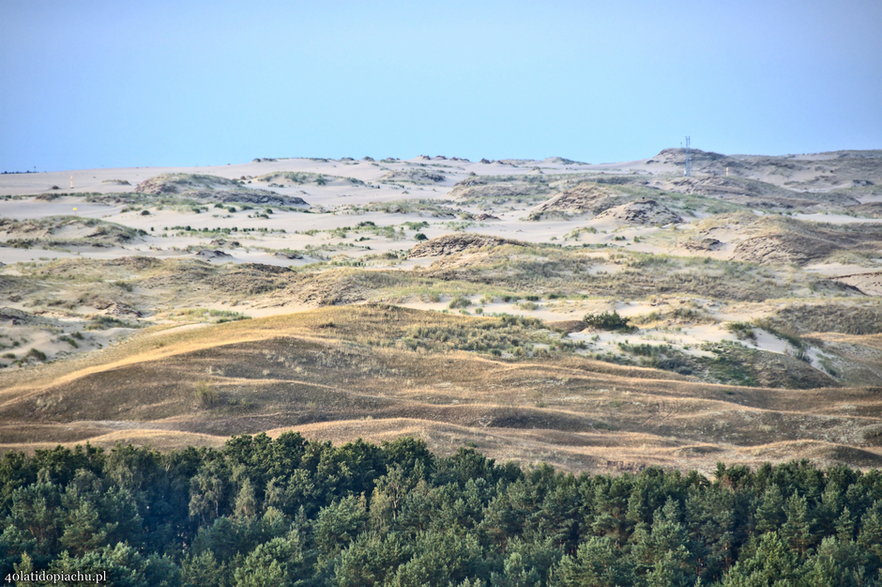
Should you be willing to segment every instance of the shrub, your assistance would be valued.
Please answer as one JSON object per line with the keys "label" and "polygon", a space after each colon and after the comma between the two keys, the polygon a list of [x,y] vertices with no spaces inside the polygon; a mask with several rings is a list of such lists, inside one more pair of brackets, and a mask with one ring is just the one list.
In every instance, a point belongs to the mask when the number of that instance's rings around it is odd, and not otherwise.
{"label": "shrub", "polygon": [[38,361],[46,361],[47,357],[45,353],[35,348],[31,348],[28,352],[24,357],[25,360],[32,358]]}
{"label": "shrub", "polygon": [[195,390],[195,396],[199,406],[206,409],[217,407],[223,403],[219,393],[210,387],[209,383],[204,381],[200,381],[196,383]]}
{"label": "shrub", "polygon": [[464,308],[469,307],[472,303],[470,299],[466,297],[462,296],[456,296],[449,304],[449,309]]}
{"label": "shrub", "polygon": [[587,314],[582,320],[587,326],[602,330],[619,331],[632,331],[637,329],[630,324],[628,319],[619,315],[616,311],[596,314]]}
{"label": "shrub", "polygon": [[77,342],[73,337],[67,335],[63,335],[59,337],[59,340],[67,343],[71,346],[75,348],[79,348],[79,344]]}

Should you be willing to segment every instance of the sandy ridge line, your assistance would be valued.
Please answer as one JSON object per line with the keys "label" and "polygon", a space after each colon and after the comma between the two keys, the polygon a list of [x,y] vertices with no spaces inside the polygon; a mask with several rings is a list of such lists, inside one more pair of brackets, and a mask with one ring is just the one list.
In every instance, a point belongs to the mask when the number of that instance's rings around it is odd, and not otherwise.
{"label": "sandy ridge line", "polygon": [[[165,346],[159,346],[149,350],[129,355],[125,358],[113,360],[109,362],[79,369],[57,377],[34,381],[9,387],[0,391],[0,395],[6,395],[23,391],[34,390],[40,391],[46,388],[68,383],[95,373],[110,371],[134,364],[153,362],[179,355],[202,350],[250,342],[255,342],[277,338],[290,337],[315,342],[339,341],[341,339],[332,339],[314,336],[293,335],[296,330],[292,328],[288,331],[268,331],[226,338],[222,341],[206,341],[195,344],[189,341]],[[129,340],[124,344],[143,344],[144,339]],[[207,329],[219,325],[206,325]]]}
{"label": "sandy ridge line", "polygon": [[[285,432],[316,433],[349,426],[360,428],[381,428],[390,432],[397,432],[402,427],[445,427],[469,434],[486,434],[503,440],[515,435],[520,440],[533,436],[551,434],[566,437],[603,440],[610,442],[616,441],[615,447],[622,448],[620,441],[627,440],[638,446],[647,443],[661,443],[668,446],[659,446],[655,448],[682,449],[692,447],[708,447],[717,448],[721,446],[733,449],[766,445],[738,445],[730,443],[708,444],[685,439],[646,432],[624,431],[564,431],[556,429],[543,428],[471,427],[449,422],[440,422],[423,418],[399,417],[390,418],[352,419],[317,422],[295,426],[287,426],[266,430],[266,434],[274,438]],[[599,444],[585,445],[591,448],[605,448]],[[555,447],[576,446],[554,443]],[[776,444],[784,444],[797,441],[784,441]],[[816,442],[807,439],[806,442]]]}
{"label": "sandy ridge line", "polygon": [[0,444],[0,453],[11,451],[21,451],[30,452],[41,449],[52,449],[58,446],[69,447],[89,444],[93,446],[136,443],[139,439],[154,441],[158,439],[168,438],[174,441],[185,440],[179,446],[221,446],[230,437],[168,429],[142,428],[131,428],[133,429],[117,430],[79,441],[55,442],[4,443]]}
{"label": "sandy ridge line", "polygon": [[[678,459],[683,450],[698,449],[712,449],[714,454],[733,453],[747,457],[769,451],[784,450],[795,445],[820,449],[835,448],[864,451],[868,453],[882,456],[882,448],[869,446],[857,447],[839,443],[807,438],[766,443],[741,445],[730,443],[709,444],[655,434],[636,432],[570,432],[541,428],[521,429],[490,427],[478,429],[451,423],[439,423],[435,421],[415,418],[375,418],[370,420],[342,420],[271,429],[265,433],[274,438],[285,432],[297,432],[309,437],[321,438],[327,435],[338,435],[348,427],[355,428],[350,434],[358,432],[374,437],[392,434],[400,437],[402,429],[408,434],[414,431],[424,437],[439,428],[471,436],[479,434],[494,439],[503,444],[515,440],[540,445],[546,444],[537,435],[550,433],[563,436],[562,441],[546,448],[575,455],[596,456],[605,449],[618,454],[638,451],[641,459],[648,454]],[[604,440],[604,445],[595,444],[587,445],[566,444],[566,437]]]}

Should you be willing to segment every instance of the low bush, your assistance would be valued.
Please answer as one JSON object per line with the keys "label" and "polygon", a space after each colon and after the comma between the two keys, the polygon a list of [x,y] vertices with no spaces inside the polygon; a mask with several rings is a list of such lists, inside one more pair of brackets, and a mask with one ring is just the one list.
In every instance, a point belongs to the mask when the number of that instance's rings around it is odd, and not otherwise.
{"label": "low bush", "polygon": [[630,324],[628,319],[620,315],[615,311],[611,312],[605,312],[597,314],[586,314],[582,321],[589,327],[601,330],[616,331],[633,331],[637,329]]}

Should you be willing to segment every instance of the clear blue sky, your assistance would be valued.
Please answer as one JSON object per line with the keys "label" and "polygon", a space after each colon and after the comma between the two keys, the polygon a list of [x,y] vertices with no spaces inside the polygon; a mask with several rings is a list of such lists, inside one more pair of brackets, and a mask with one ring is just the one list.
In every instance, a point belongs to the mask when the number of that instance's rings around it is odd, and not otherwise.
{"label": "clear blue sky", "polygon": [[211,164],[248,161],[261,156],[414,156],[420,154],[497,158],[562,156],[592,162],[638,159],[679,143],[690,133],[694,147],[722,152],[781,154],[853,148],[882,148],[882,0],[780,1],[524,1],[376,2],[354,1],[242,1],[0,0],[0,170]]}

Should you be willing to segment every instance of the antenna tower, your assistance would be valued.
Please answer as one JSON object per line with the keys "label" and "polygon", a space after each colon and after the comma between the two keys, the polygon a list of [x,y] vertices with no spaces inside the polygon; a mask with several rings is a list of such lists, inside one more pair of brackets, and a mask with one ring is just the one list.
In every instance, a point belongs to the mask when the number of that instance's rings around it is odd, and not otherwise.
{"label": "antenna tower", "polygon": [[685,140],[684,169],[684,177],[691,177],[692,173],[692,157],[690,147],[691,137],[686,135]]}

